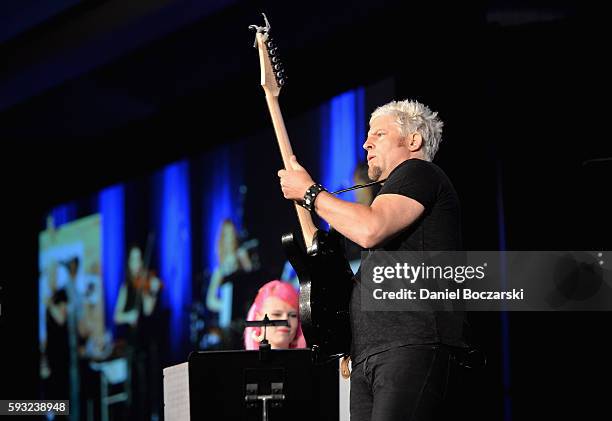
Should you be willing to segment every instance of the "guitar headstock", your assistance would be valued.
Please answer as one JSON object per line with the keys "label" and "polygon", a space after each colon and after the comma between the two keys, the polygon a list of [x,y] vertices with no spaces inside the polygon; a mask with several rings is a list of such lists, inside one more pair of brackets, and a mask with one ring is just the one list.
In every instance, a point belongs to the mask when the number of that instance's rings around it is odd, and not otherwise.
{"label": "guitar headstock", "polygon": [[278,96],[282,87],[286,80],[284,69],[278,54],[278,49],[270,35],[270,25],[264,13],[262,13],[265,22],[265,26],[250,25],[249,28],[256,31],[255,47],[258,48],[260,61],[261,80],[261,84],[267,95]]}

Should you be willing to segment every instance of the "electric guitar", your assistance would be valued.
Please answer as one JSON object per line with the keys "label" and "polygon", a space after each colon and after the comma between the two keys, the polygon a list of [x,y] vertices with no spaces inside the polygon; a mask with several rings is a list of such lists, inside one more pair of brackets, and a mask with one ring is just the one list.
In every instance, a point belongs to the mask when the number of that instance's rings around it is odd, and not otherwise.
{"label": "electric guitar", "polygon": [[[353,274],[345,257],[340,236],[333,230],[329,232],[318,229],[308,211],[296,203],[295,205],[300,229],[282,236],[282,244],[289,260],[296,272],[300,283],[300,318],[307,345],[328,355],[337,354],[349,353],[351,336],[349,314],[349,304],[353,280]],[[270,25],[264,14],[265,27],[253,25],[248,27],[256,31],[255,45],[258,49],[260,62],[261,81],[285,169],[290,167],[290,158],[293,153],[279,105],[278,97],[286,78],[276,47],[270,35]]]}

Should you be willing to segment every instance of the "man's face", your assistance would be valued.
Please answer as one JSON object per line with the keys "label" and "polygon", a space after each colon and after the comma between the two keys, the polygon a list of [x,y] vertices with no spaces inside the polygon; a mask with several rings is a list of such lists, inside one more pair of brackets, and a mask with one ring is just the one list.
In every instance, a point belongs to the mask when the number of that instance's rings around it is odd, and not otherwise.
{"label": "man's face", "polygon": [[368,168],[368,177],[374,181],[387,177],[392,170],[400,163],[409,157],[409,152],[401,135],[399,127],[393,115],[383,115],[371,120],[367,139],[363,146],[367,152]]}

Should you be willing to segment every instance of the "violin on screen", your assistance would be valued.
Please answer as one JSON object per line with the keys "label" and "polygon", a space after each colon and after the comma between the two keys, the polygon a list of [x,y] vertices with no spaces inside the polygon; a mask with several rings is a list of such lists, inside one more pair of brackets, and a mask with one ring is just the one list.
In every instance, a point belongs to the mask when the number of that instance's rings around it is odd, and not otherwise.
{"label": "violin on screen", "polygon": [[132,287],[138,292],[155,295],[162,289],[163,285],[157,276],[156,272],[149,269],[154,239],[154,233],[150,232],[148,237],[144,260],[140,262],[141,264],[136,263],[134,268],[137,270],[137,274],[132,279]]}
{"label": "violin on screen", "polygon": [[135,290],[142,293],[151,294],[156,294],[163,288],[163,284],[157,276],[155,271],[146,269],[143,269],[138,276],[134,277],[133,282],[133,286]]}

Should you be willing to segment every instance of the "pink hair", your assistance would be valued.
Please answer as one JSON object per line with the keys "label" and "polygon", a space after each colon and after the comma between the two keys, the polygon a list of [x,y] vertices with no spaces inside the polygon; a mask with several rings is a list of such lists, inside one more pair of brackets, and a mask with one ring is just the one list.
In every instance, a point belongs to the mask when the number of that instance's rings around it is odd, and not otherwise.
{"label": "pink hair", "polygon": [[[267,283],[260,288],[256,297],[247,315],[247,320],[252,321],[257,320],[256,313],[260,313],[265,299],[272,296],[280,299],[299,310],[299,295],[293,286],[289,283],[277,280],[274,280]],[[261,335],[261,328],[254,328],[245,328],[244,337],[244,345],[247,350],[255,350],[259,349],[259,343],[253,337],[253,331],[257,336]],[[301,327],[298,314],[298,325],[294,339],[290,344],[289,348],[306,348],[306,342]]]}

